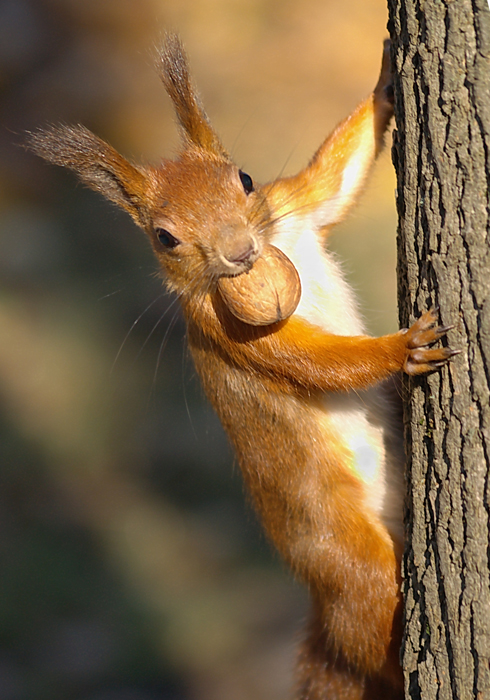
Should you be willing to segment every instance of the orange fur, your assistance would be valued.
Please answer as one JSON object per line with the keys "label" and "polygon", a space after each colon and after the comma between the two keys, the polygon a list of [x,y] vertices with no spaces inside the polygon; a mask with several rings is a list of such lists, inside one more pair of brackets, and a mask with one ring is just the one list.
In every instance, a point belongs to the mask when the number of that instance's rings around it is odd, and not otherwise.
{"label": "orange fur", "polygon": [[392,109],[384,91],[390,80],[389,60],[383,63],[379,82],[374,92],[346,119],[327,138],[318,150],[307,167],[294,176],[279,179],[269,185],[267,195],[277,215],[285,216],[298,214],[301,216],[335,197],[341,187],[342,179],[351,158],[354,154],[361,154],[359,178],[355,178],[342,200],[338,202],[334,221],[328,223],[337,223],[344,217],[356,196],[361,189],[371,166],[382,147],[384,135],[392,115]]}
{"label": "orange fur", "polygon": [[305,391],[309,393],[365,388],[388,377],[403,368],[407,350],[407,335],[402,332],[378,338],[363,336],[339,336],[327,333],[300,318],[294,317],[271,326],[261,327],[248,326],[234,319],[216,294],[205,303],[201,301],[192,310],[192,301],[187,308],[192,319],[207,312],[205,324],[201,324],[201,333],[215,342],[216,352],[226,352],[231,363],[249,372],[271,377],[283,391]]}
{"label": "orange fur", "polygon": [[[433,312],[426,313],[408,330],[375,339],[365,335],[350,292],[335,264],[322,249],[322,234],[345,215],[359,191],[380,148],[391,115],[389,61],[386,47],[380,79],[372,95],[326,139],[307,167],[294,177],[282,179],[260,188],[232,162],[209,123],[191,83],[182,46],[171,36],[160,57],[162,80],[175,105],[183,135],[183,150],[176,161],[164,160],[158,168],[132,165],[83,127],[59,127],[31,134],[30,147],[48,160],[74,169],[84,182],[127,210],[147,233],[171,289],[179,295],[187,321],[190,349],[205,389],[234,446],[247,485],[269,536],[295,573],[308,585],[314,606],[298,667],[298,697],[302,700],[396,700],[402,697],[401,673],[397,659],[400,636],[399,560],[401,556],[400,455],[390,423],[390,409],[378,383],[401,370],[414,374],[440,367],[453,353],[447,349],[427,349],[448,330],[437,328]],[[219,278],[247,273],[270,241],[288,255],[300,273],[303,297],[291,318],[268,326],[248,325],[233,316],[216,286]],[[393,498],[396,516],[389,514]]]}
{"label": "orange fur", "polygon": [[362,686],[367,676],[382,672],[396,677],[390,652],[394,614],[398,604],[397,562],[400,552],[386,530],[363,506],[363,487],[345,468],[341,446],[330,436],[318,430],[315,404],[306,388],[295,383],[279,385],[275,376],[261,368],[259,358],[253,357],[252,367],[216,351],[215,342],[191,321],[189,327],[189,343],[205,388],[233,442],[247,484],[267,530],[280,552],[296,573],[308,583],[315,604],[316,624],[322,626],[323,654],[320,658],[323,665],[329,660],[336,667],[356,669]]}

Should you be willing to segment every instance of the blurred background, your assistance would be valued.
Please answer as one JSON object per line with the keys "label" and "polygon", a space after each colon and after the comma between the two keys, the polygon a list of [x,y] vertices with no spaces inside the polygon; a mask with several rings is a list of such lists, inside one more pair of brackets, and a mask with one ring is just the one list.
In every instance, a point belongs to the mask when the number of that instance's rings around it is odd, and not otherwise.
{"label": "blurred background", "polygon": [[[306,596],[268,545],[242,489],[240,475],[225,438],[198,385],[186,350],[183,321],[164,293],[146,240],[126,216],[82,186],[68,173],[40,161],[23,149],[24,131],[51,122],[80,122],[107,139],[127,157],[152,162],[176,152],[178,142],[172,111],[152,65],[152,52],[167,28],[182,34],[208,114],[238,164],[260,182],[302,168],[328,132],[375,86],[386,29],[384,0],[11,0],[0,2],[0,700],[277,700],[290,697],[295,649],[307,610]],[[332,245],[346,261],[346,273],[358,291],[371,333],[395,330],[395,246],[394,183],[388,146],[354,215],[333,236]]]}

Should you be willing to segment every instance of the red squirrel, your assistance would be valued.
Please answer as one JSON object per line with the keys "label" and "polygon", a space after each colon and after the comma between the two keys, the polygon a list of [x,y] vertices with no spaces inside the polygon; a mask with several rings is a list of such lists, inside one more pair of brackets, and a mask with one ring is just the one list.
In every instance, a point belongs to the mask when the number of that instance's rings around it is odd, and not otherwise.
{"label": "red squirrel", "polygon": [[[191,81],[185,54],[178,37],[170,35],[159,55],[158,68],[165,87],[175,107],[182,136],[182,148],[176,160],[164,159],[158,166],[134,165],[81,125],[53,127],[30,134],[30,148],[49,161],[73,169],[85,183],[126,210],[149,237],[169,289],[178,295],[187,324],[189,347],[206,392],[233,444],[248,488],[270,538],[293,571],[309,588],[313,610],[300,652],[297,673],[297,697],[304,700],[392,700],[404,697],[398,656],[401,637],[400,564],[402,548],[402,483],[403,449],[392,420],[393,410],[382,382],[401,371],[414,375],[441,367],[455,352],[447,348],[428,348],[449,330],[437,325],[435,311],[428,311],[408,329],[378,338],[366,336],[353,294],[336,262],[325,249],[328,231],[343,218],[356,198],[383,143],[383,137],[393,112],[389,49],[385,44],[380,78],[372,94],[322,143],[309,164],[294,177],[282,177],[262,187],[235,165],[210,124]],[[270,274],[273,301],[271,314],[255,319]],[[292,303],[281,301],[289,289]]]}

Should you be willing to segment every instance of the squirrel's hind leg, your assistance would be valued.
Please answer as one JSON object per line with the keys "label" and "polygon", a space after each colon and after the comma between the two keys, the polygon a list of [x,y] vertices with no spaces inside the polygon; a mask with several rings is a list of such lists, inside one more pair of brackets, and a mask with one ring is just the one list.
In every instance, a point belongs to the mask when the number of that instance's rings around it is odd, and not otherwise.
{"label": "squirrel's hind leg", "polygon": [[[404,696],[402,674],[397,658],[392,658],[388,672],[389,680],[379,676],[370,677],[351,668],[340,656],[328,650],[327,633],[318,612],[314,612],[306,631],[307,635],[301,647],[296,672],[296,700],[403,700]],[[397,650],[393,652],[392,656],[398,656]],[[359,629],[359,634],[364,633]]]}

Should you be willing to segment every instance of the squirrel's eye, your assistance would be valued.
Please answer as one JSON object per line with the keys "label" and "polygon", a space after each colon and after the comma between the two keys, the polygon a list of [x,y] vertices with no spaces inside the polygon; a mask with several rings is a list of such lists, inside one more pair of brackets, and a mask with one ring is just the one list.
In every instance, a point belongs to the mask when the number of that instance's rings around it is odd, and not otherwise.
{"label": "squirrel's eye", "polygon": [[254,191],[254,187],[252,179],[248,174],[240,170],[239,171],[239,176],[243,186],[244,190],[247,195]]}
{"label": "squirrel's eye", "polygon": [[170,249],[175,248],[181,242],[173,236],[170,232],[162,228],[157,228],[156,232],[159,242],[166,248]]}

